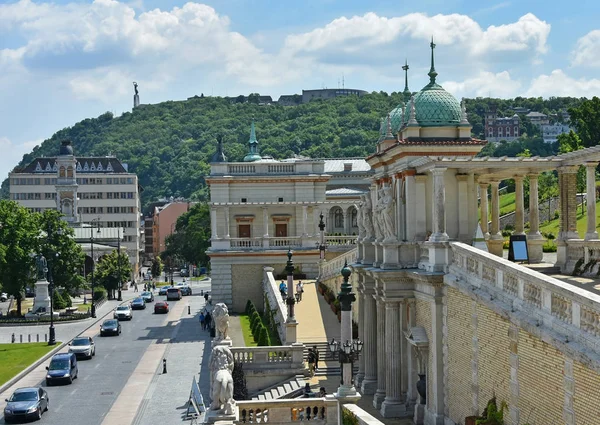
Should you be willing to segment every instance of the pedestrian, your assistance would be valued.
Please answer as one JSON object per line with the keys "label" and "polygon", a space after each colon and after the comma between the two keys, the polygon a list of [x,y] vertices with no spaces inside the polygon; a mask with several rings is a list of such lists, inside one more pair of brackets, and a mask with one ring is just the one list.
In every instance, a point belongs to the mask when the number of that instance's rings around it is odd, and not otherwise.
{"label": "pedestrian", "polygon": [[138,287],[137,283],[134,283],[134,292],[138,292]]}
{"label": "pedestrian", "polygon": [[319,352],[316,345],[314,346],[313,347],[313,352],[315,356],[315,370],[318,370],[319,356]]}
{"label": "pedestrian", "polygon": [[305,386],[303,396],[303,398],[309,398],[314,397],[314,394],[311,389],[309,383],[306,383]]}
{"label": "pedestrian", "polygon": [[209,329],[210,330],[212,319],[210,312],[207,312],[205,318],[205,329]]}
{"label": "pedestrian", "polygon": [[203,331],[204,329],[205,331],[205,317],[203,313],[204,312],[201,312],[199,318],[200,323]]}
{"label": "pedestrian", "polygon": [[209,293],[207,291],[204,295],[205,302],[208,302]]}
{"label": "pedestrian", "polygon": [[156,284],[154,283],[153,282],[152,287],[153,291],[157,290],[156,289]]}
{"label": "pedestrian", "polygon": [[286,297],[287,290],[287,286],[283,280],[282,280],[279,286],[279,288],[282,298],[285,299]]}
{"label": "pedestrian", "polygon": [[322,398],[326,397],[326,392],[325,387],[320,387],[319,393],[319,397]]}
{"label": "pedestrian", "polygon": [[315,374],[315,362],[316,358],[312,348],[309,348],[308,351],[307,360],[309,372],[310,377],[312,378]]}
{"label": "pedestrian", "polygon": [[300,280],[296,286],[296,290],[298,302],[302,301],[302,296],[304,291],[303,288],[303,284]]}

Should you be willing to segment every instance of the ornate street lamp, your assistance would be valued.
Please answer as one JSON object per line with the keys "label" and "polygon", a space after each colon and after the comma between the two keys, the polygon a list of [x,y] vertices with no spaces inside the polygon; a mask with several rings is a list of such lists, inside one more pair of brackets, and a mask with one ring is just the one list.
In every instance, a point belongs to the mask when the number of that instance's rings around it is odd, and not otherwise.
{"label": "ornate street lamp", "polygon": [[288,294],[286,302],[288,306],[288,322],[295,322],[295,315],[294,306],[296,302],[296,298],[294,296],[294,284],[293,280],[294,264],[292,258],[292,252],[290,248],[287,254],[288,260],[286,264],[287,280],[287,294]]}
{"label": "ornate street lamp", "polygon": [[324,234],[326,225],[323,219],[324,217],[322,212],[321,212],[319,217],[320,217],[319,225],[318,226],[320,230],[320,240],[318,244],[318,246],[320,253],[320,260],[325,260],[325,251],[327,247],[327,243],[326,245],[325,240]]}
{"label": "ornate street lamp", "polygon": [[117,242],[118,248],[117,246],[118,254],[117,258],[118,274],[118,301],[122,301],[122,292],[121,271],[121,265],[120,254],[121,256],[120,243],[121,238],[120,233],[121,228],[119,225],[118,230],[118,238]]}
{"label": "ornate street lamp", "polygon": [[94,245],[94,228],[93,223],[96,222],[97,224],[97,234],[101,233],[99,225],[99,219],[94,219],[90,228],[91,253],[92,263],[92,268],[91,270],[92,276],[91,297],[92,295],[91,316],[96,319],[96,310],[94,294],[95,286],[95,268]]}

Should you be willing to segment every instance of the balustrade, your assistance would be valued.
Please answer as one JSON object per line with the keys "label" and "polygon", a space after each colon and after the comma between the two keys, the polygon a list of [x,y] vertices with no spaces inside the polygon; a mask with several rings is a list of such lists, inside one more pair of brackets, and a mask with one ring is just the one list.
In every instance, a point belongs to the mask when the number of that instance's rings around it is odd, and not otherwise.
{"label": "balustrade", "polygon": [[255,173],[256,169],[255,165],[245,164],[237,164],[235,165],[228,165],[228,173],[231,174],[248,174]]}
{"label": "balustrade", "polygon": [[600,336],[600,313],[587,307],[581,307],[581,320],[580,325],[583,330],[592,334],[595,336]]}
{"label": "balustrade", "polygon": [[263,245],[262,241],[261,239],[239,238],[230,238],[230,246],[233,248],[253,248],[262,247]]}
{"label": "balustrade", "polygon": [[287,363],[291,365],[293,362],[293,351],[297,351],[302,352],[303,348],[299,347],[290,348],[290,346],[271,346],[267,347],[235,347],[231,348],[232,353],[235,361],[247,364],[252,363],[256,364],[263,363],[267,363],[271,364],[276,363]]}
{"label": "balustrade", "polygon": [[556,294],[552,294],[551,303],[551,311],[552,315],[568,323],[572,323],[572,301],[562,296]]}
{"label": "balustrade", "polygon": [[484,265],[482,269],[482,279],[487,282],[493,284],[497,283],[496,282],[496,276],[495,269],[487,265]]}
{"label": "balustrade", "polygon": [[326,243],[331,246],[333,245],[342,246],[351,246],[356,245],[357,241],[357,236],[326,236],[325,239],[326,239]]}
{"label": "balustrade", "polygon": [[337,424],[337,401],[334,399],[320,398],[303,398],[299,399],[289,399],[262,401],[238,401],[239,415],[239,420],[234,422],[235,424],[258,423],[283,424],[308,421],[316,423],[326,424],[330,425]]}
{"label": "balustrade", "polygon": [[504,291],[506,292],[512,296],[515,297],[519,296],[518,295],[518,280],[516,276],[512,274],[507,273],[504,277],[504,283],[503,281]]}
{"label": "balustrade", "polygon": [[300,247],[301,245],[301,239],[298,237],[276,237],[272,238],[269,238],[269,246],[274,247]]}
{"label": "balustrade", "polygon": [[531,305],[538,307],[541,307],[541,288],[534,284],[527,282],[524,286],[524,291],[523,295],[524,301]]}

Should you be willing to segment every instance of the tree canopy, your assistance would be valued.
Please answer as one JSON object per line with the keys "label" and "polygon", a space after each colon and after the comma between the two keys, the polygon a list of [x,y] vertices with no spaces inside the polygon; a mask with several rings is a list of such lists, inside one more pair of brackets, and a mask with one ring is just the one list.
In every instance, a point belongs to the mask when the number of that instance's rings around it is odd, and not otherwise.
{"label": "tree canopy", "polygon": [[194,264],[200,266],[208,266],[209,259],[205,252],[210,248],[210,240],[211,236],[210,225],[210,210],[208,204],[204,203],[200,203],[195,205],[187,212],[178,218],[175,229],[175,233],[166,237],[165,242],[166,247],[165,251],[161,254],[163,259],[172,258],[176,258],[184,261],[189,264]]}

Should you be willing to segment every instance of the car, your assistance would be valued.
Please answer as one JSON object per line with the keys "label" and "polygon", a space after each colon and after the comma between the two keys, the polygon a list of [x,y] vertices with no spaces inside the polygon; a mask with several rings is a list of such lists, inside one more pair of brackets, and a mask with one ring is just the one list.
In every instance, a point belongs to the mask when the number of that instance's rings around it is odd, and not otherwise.
{"label": "car", "polygon": [[0,302],[6,302],[8,299],[8,294],[6,293],[1,293],[0,296]]}
{"label": "car", "polygon": [[111,335],[120,335],[121,333],[121,326],[118,320],[112,319],[108,319],[104,321],[100,327],[100,336]]}
{"label": "car", "polygon": [[69,345],[69,352],[74,354],[78,357],[82,357],[90,359],[95,355],[95,345],[94,341],[92,337],[75,337]]}
{"label": "car", "polygon": [[144,291],[146,292],[142,292],[140,296],[146,302],[152,302],[154,301],[154,297],[153,293],[149,291]]}
{"label": "car", "polygon": [[180,300],[182,297],[182,293],[181,289],[176,287],[172,287],[167,290],[166,299],[169,300]]}
{"label": "car", "polygon": [[137,297],[132,301],[130,305],[132,310],[139,309],[144,309],[146,308],[146,304],[145,300],[141,297]]}
{"label": "car", "polygon": [[169,288],[171,288],[171,286],[167,285],[162,287],[159,290],[159,295],[166,295]]}
{"label": "car", "polygon": [[33,287],[26,287],[25,292],[26,297],[35,297],[36,293],[35,292],[35,288]]}
{"label": "car", "polygon": [[49,386],[58,381],[62,381],[71,384],[73,380],[77,378],[78,372],[78,368],[76,355],[73,353],[61,353],[53,356],[50,362],[50,365],[46,367],[47,372],[46,379],[46,385]]}
{"label": "car", "polygon": [[180,282],[176,284],[175,287],[181,290],[182,295],[192,295],[192,290],[190,286],[186,283],[184,282]]}
{"label": "car", "polygon": [[180,276],[183,277],[189,277],[189,270],[185,268],[184,268],[180,270]]}
{"label": "car", "polygon": [[169,306],[167,302],[163,301],[157,301],[154,305],[154,312],[155,314],[162,313],[168,313],[169,311]]}
{"label": "car", "polygon": [[4,417],[6,424],[14,420],[29,419],[41,419],[43,412],[47,411],[49,406],[49,397],[47,393],[43,388],[29,387],[16,389],[13,393],[10,398],[6,399],[7,404],[4,409]]}
{"label": "car", "polygon": [[120,320],[132,320],[132,311],[130,306],[126,305],[120,305],[115,309],[114,314],[114,318]]}

